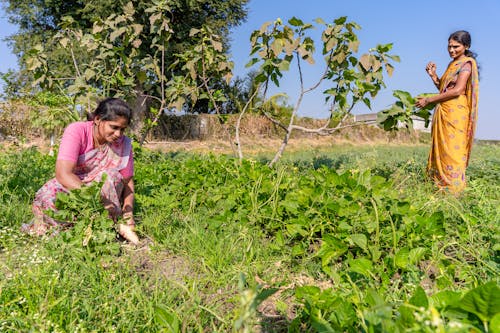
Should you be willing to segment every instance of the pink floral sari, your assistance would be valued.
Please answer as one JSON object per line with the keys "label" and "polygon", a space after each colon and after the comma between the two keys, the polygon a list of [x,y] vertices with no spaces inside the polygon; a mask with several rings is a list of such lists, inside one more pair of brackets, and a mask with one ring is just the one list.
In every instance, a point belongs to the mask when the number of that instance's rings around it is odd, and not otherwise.
{"label": "pink floral sari", "polygon": [[[131,156],[132,148],[130,139],[124,136],[118,142],[103,145],[79,156],[77,162],[74,172],[81,180],[85,184],[101,180],[103,174],[108,174],[101,191],[101,195],[103,203],[113,217],[117,217],[122,214],[121,205],[121,200],[123,188],[123,177],[119,171],[126,167]],[[54,178],[43,185],[36,194],[32,207],[34,218],[32,223],[22,225],[22,230],[28,233],[38,235],[43,235],[50,229],[57,231],[71,226],[72,222],[57,221],[50,217],[44,213],[47,209],[55,210],[55,202],[57,193],[69,191]]]}

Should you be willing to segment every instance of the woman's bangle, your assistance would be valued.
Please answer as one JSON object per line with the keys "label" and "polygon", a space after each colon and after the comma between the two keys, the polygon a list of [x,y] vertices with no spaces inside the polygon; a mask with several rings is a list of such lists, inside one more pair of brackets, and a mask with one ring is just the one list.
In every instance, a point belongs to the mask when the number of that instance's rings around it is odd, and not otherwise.
{"label": "woman's bangle", "polygon": [[123,217],[124,219],[128,219],[133,218],[133,212],[125,212],[124,214],[123,212]]}
{"label": "woman's bangle", "polygon": [[135,224],[135,222],[133,216],[133,212],[125,212],[127,213],[123,213],[123,219],[126,223],[126,224],[130,226],[134,226]]}

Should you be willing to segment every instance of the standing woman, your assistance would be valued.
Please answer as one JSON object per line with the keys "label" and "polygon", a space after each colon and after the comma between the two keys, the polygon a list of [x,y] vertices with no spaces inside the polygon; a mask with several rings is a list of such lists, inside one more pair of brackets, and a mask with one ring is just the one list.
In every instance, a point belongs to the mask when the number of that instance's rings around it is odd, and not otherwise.
{"label": "standing woman", "polygon": [[43,235],[50,229],[63,229],[71,226],[71,223],[56,220],[43,213],[48,209],[55,210],[55,202],[57,193],[71,190],[102,179],[103,174],[108,175],[101,190],[102,203],[109,212],[111,218],[116,222],[119,217],[123,217],[127,224],[118,224],[118,231],[124,238],[133,243],[138,243],[138,238],[134,231],[133,207],[134,203],[134,186],[133,177],[134,167],[131,140],[123,134],[125,129],[129,126],[132,115],[130,107],[122,100],[114,98],[108,98],[100,102],[88,121],[72,123],[66,128],[62,137],[55,168],[56,177],[46,182],[36,194],[32,207],[34,218],[31,224],[23,225],[23,230],[29,233],[37,235]]}
{"label": "standing woman", "polygon": [[430,61],[425,69],[439,90],[439,94],[417,100],[416,106],[422,108],[431,103],[436,103],[432,124],[432,144],[428,160],[427,171],[429,175],[436,183],[439,188],[458,195],[466,186],[465,170],[468,164],[477,120],[479,88],[478,81],[478,69],[475,59],[476,55],[469,50],[471,43],[470,34],[466,31],[458,31],[451,34],[448,39],[448,52],[452,59],[441,79],[436,74],[436,64]]}

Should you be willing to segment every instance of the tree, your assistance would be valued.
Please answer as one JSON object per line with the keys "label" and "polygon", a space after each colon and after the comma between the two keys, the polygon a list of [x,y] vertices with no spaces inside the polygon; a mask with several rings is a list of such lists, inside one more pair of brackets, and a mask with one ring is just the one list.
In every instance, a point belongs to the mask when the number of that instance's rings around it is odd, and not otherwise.
{"label": "tree", "polygon": [[[149,108],[145,96],[161,98],[161,91],[156,89],[162,78],[157,75],[147,75],[141,70],[151,57],[152,50],[162,52],[162,63],[166,68],[177,60],[176,55],[181,54],[193,46],[194,39],[190,37],[191,29],[209,28],[215,34],[221,37],[221,45],[223,52],[227,51],[229,42],[229,29],[239,24],[245,19],[247,11],[246,6],[248,0],[201,0],[197,1],[175,0],[153,0],[149,1],[133,0],[74,1],[52,0],[0,0],[5,3],[10,22],[19,26],[19,32],[8,39],[13,50],[20,58],[20,70],[25,73],[30,73],[39,63],[30,63],[24,55],[33,56],[32,50],[37,50],[38,45],[45,45],[43,51],[38,49],[38,55],[43,53],[42,65],[50,72],[52,80],[67,87],[73,84],[79,74],[75,75],[75,64],[90,64],[97,55],[88,49],[88,44],[82,42],[83,35],[95,32],[96,25],[107,28],[108,47],[119,54],[130,70],[127,74],[136,74],[131,78],[134,83],[133,90],[137,99],[132,102],[138,114],[144,114]],[[121,37],[131,33],[117,17],[123,18],[128,15],[127,22],[137,27],[141,25],[142,29],[128,45],[124,45]],[[65,32],[76,34],[72,38],[76,39],[80,38],[79,42],[71,45],[72,53],[69,57],[67,44],[62,45],[61,40],[67,41],[60,35]],[[162,73],[167,81],[180,73],[181,65]],[[134,53],[129,62],[124,60],[130,53]],[[119,28],[111,38],[112,29]],[[164,34],[160,36],[158,29],[163,30]],[[103,70],[115,71],[115,67]],[[124,82],[115,82],[118,86]]]}
{"label": "tree", "polygon": [[[285,133],[281,146],[270,163],[271,166],[279,160],[288,143],[293,130],[299,130],[312,133],[323,134],[330,134],[343,127],[345,121],[353,108],[358,102],[363,102],[369,109],[371,98],[375,97],[381,88],[385,86],[383,79],[384,70],[388,75],[392,75],[393,67],[390,61],[399,61],[399,57],[387,54],[393,48],[391,44],[379,45],[357,59],[359,43],[355,30],[361,28],[354,22],[348,22],[346,17],[340,17],[328,24],[321,19],[317,19],[316,23],[325,27],[322,33],[322,47],[321,51],[324,61],[324,68],[323,73],[311,87],[304,87],[302,67],[306,62],[311,65],[315,64],[314,56],[315,42],[307,33],[315,26],[294,17],[286,25],[279,19],[274,22],[266,22],[260,29],[253,32],[251,38],[252,49],[251,53],[254,57],[247,66],[259,64],[259,73],[256,78],[257,82],[262,83],[265,95],[270,84],[278,85],[284,71],[288,71],[292,61],[296,61],[299,76],[300,88],[297,101],[287,123],[283,123],[263,109],[263,113],[272,121],[283,129]],[[312,129],[299,126],[294,123],[303,98],[307,94],[319,87],[323,83],[330,86],[324,91],[325,100],[331,103],[330,117],[321,128]],[[334,117],[341,120],[333,126],[331,122]]]}
{"label": "tree", "polygon": [[72,100],[68,96],[55,94],[48,92],[42,92],[34,95],[33,98],[28,101],[28,104],[31,108],[32,118],[32,122],[35,127],[41,128],[44,134],[50,136],[50,149],[49,154],[52,155],[55,142],[56,135],[60,135],[68,124],[79,119],[79,115]]}

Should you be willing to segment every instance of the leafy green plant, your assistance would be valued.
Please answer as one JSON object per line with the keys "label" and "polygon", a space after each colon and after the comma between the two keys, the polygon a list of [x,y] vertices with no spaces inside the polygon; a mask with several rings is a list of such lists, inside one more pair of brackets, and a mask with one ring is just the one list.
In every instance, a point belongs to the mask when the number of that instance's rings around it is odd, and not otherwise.
{"label": "leafy green plant", "polygon": [[387,131],[393,131],[398,129],[403,126],[407,128],[413,128],[413,117],[421,117],[425,122],[425,127],[428,127],[431,115],[431,110],[435,108],[435,103],[429,103],[425,108],[417,108],[415,104],[418,98],[423,98],[435,95],[436,94],[426,93],[420,94],[413,98],[407,91],[395,90],[392,95],[398,99],[391,107],[390,107],[377,113],[377,122]]}
{"label": "leafy green plant", "polygon": [[119,250],[119,245],[116,241],[116,234],[113,221],[104,207],[101,201],[101,189],[102,185],[105,180],[105,175],[100,182],[94,182],[87,186],[72,190],[66,193],[62,192],[57,194],[55,205],[56,211],[48,210],[47,213],[56,220],[70,223],[73,226],[67,230],[62,232],[59,239],[68,244],[85,249],[92,257],[99,257],[103,255],[111,255],[116,254]]}
{"label": "leafy green plant", "polygon": [[55,144],[55,140],[56,136],[61,135],[63,130],[69,123],[80,120],[80,117],[76,109],[72,99],[68,96],[49,92],[40,92],[27,102],[31,107],[31,115],[33,127],[42,129],[45,135],[51,136],[50,137],[51,150]]}
{"label": "leafy green plant", "polygon": [[[234,331],[237,320],[240,330],[262,327],[269,331],[310,332],[320,331],[365,332],[496,332],[498,325],[498,215],[499,183],[493,176],[497,170],[498,146],[478,144],[471,162],[471,178],[463,198],[455,198],[437,193],[422,180],[427,148],[406,146],[333,147],[323,151],[310,150],[289,155],[275,168],[266,167],[267,160],[237,160],[226,156],[180,152],[160,153],[135,145],[136,211],[142,233],[151,240],[149,248],[122,249],[121,256],[109,256],[116,245],[113,228],[100,202],[98,185],[81,204],[66,203],[67,219],[76,218],[74,228],[49,238],[31,238],[18,232],[20,224],[26,222],[34,193],[53,173],[55,159],[32,149],[0,152],[0,279],[0,331],[92,331]],[[92,236],[102,227],[109,235],[110,249],[98,247],[93,238],[83,247],[86,227],[92,222]],[[239,272],[249,276],[259,276],[259,286],[242,278],[238,289]],[[268,286],[279,286],[281,292],[263,300]],[[79,234],[71,235],[79,227]]]}
{"label": "leafy green plant", "polygon": [[257,312],[257,308],[262,302],[275,293],[278,290],[274,288],[264,288],[260,285],[249,289],[244,274],[240,274],[238,286],[240,293],[240,306],[237,311],[236,319],[234,323],[234,327],[235,331],[244,333],[253,332],[253,325],[252,321]]}
{"label": "leafy green plant", "polygon": [[[462,296],[460,292],[442,291],[429,297],[421,287],[417,287],[411,297],[403,304],[392,303],[385,300],[381,294],[370,288],[358,298],[353,293],[336,291],[330,288],[323,290],[315,286],[305,286],[295,289],[295,296],[302,305],[298,315],[293,321],[291,327],[292,332],[303,331],[304,327],[311,331],[318,332],[358,332],[360,328],[365,331],[382,332],[416,331],[421,332],[491,332],[495,332],[496,328],[488,323],[495,325],[500,315],[500,310],[498,302],[499,288],[493,281],[468,291]],[[362,317],[357,316],[362,312]]]}
{"label": "leafy green plant", "polygon": [[314,286],[305,286],[295,289],[295,295],[296,299],[302,306],[297,317],[291,322],[291,332],[305,331],[326,332],[340,332],[338,331],[350,332],[355,330],[355,324],[357,321],[356,310],[352,303],[348,302],[343,295],[331,289],[322,290],[318,287]]}
{"label": "leafy green plant", "polygon": [[160,328],[166,332],[176,333],[181,331],[180,319],[176,313],[171,309],[166,306],[162,305],[156,305],[154,311],[155,309],[155,320]]}
{"label": "leafy green plant", "polygon": [[[497,324],[500,319],[500,289],[495,282],[492,281],[480,286],[466,293],[457,305],[462,310],[477,316],[483,324],[485,331],[488,331],[488,323],[495,321]],[[500,329],[500,327],[491,327],[496,330]]]}

